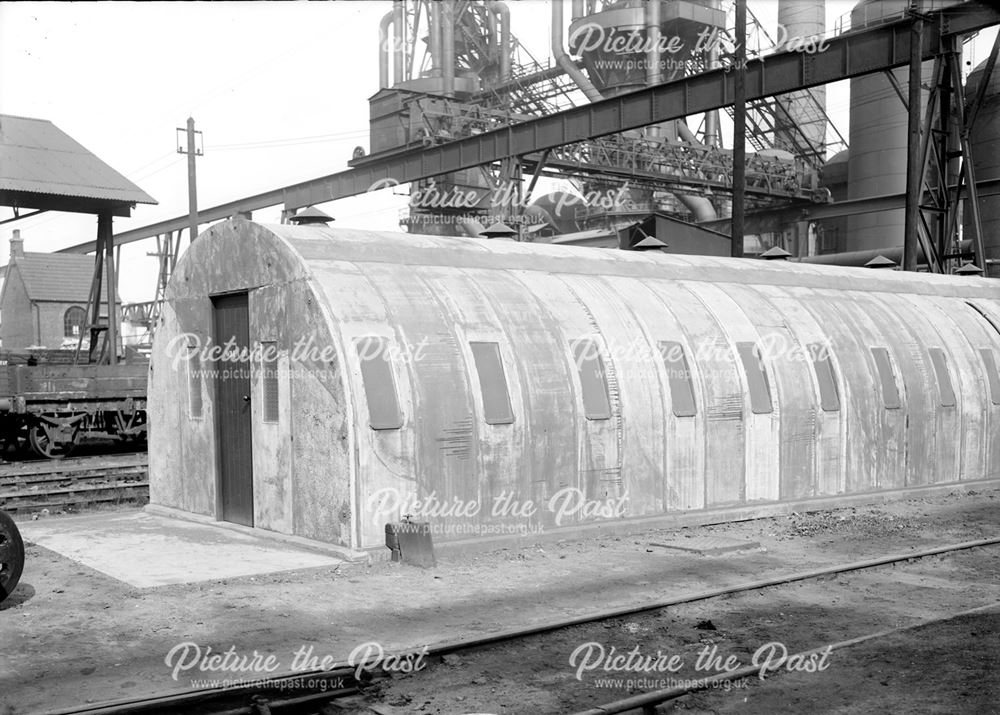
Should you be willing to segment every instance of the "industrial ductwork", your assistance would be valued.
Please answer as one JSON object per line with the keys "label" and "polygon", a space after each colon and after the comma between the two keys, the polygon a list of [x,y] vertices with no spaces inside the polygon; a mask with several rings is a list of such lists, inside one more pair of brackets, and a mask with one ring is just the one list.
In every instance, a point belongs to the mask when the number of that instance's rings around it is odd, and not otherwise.
{"label": "industrial ductwork", "polygon": [[[563,46],[563,0],[552,0],[552,50],[554,59],[591,101],[602,100],[603,96],[589,79],[575,64],[567,54]],[[710,200],[704,197],[676,193],[677,198],[692,214],[697,222],[717,219],[717,213]],[[646,68],[646,81],[650,84],[662,82],[662,74],[660,70],[660,56],[656,49],[658,42],[649,42],[651,49],[645,54]],[[644,13],[644,23],[646,32],[658,39],[660,32],[660,8],[659,0],[646,3]],[[683,121],[676,121],[675,125],[683,140],[696,145],[701,144]],[[574,0],[574,19],[579,8]]]}
{"label": "industrial ductwork", "polygon": [[564,27],[563,14],[563,0],[552,0],[552,10],[551,45],[554,59],[558,65],[574,82],[583,92],[590,101],[598,101],[604,98],[585,74],[578,68],[565,51],[563,44]]}
{"label": "industrial ductwork", "polygon": [[506,3],[498,1],[488,2],[488,7],[496,16],[499,27],[500,45],[500,80],[506,83],[511,77],[511,28],[510,11]]}
{"label": "industrial ductwork", "polygon": [[[678,199],[693,215],[698,222],[714,220],[718,217],[715,209],[710,200],[704,197],[682,194],[676,194]],[[674,120],[678,136],[681,140],[697,146],[703,146],[684,120]]]}
{"label": "industrial ductwork", "polygon": [[[386,88],[403,81],[405,72],[405,26],[404,7],[400,0],[394,0],[393,9],[382,17],[379,24],[379,82],[380,88]],[[390,80],[390,55],[392,61],[393,75]],[[390,26],[392,26],[392,34],[390,39]]]}
{"label": "industrial ductwork", "polygon": [[404,80],[405,72],[405,50],[406,36],[404,6],[402,0],[393,0],[393,31],[394,35],[393,50],[394,82],[398,84]]}
{"label": "industrial ductwork", "polygon": [[389,37],[389,28],[393,23],[394,15],[394,11],[390,11],[384,15],[380,21],[379,28],[379,83],[380,89],[390,87],[389,66],[389,56],[391,45]]}

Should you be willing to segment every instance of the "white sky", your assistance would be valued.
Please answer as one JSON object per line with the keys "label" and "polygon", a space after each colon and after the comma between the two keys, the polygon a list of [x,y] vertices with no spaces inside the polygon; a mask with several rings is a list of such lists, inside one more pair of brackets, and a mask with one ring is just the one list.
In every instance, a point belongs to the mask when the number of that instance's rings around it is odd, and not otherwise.
{"label": "white sky", "polygon": [[[198,201],[204,208],[284,185],[344,170],[354,146],[368,147],[368,99],[377,89],[377,28],[389,2],[112,3],[0,3],[0,113],[47,118],[158,200],[159,206],[138,206],[130,219],[115,219],[116,233],[187,212],[186,157],[175,153],[175,131],[191,115],[204,135],[205,155],[198,159]],[[20,228],[28,251],[48,251],[94,239],[96,216],[52,213],[0,227],[0,264],[6,263],[11,229]],[[407,199],[382,191],[322,206],[342,226],[398,231],[398,216]],[[514,34],[539,60],[549,57],[550,5],[544,0],[511,1]],[[120,291],[125,301],[150,300],[155,286],[156,260],[145,255],[156,246],[152,240],[124,246]],[[828,90],[828,112],[843,135],[847,136],[847,83],[839,83]],[[775,0],[750,0],[750,8],[768,28],[776,22]],[[987,56],[994,32],[979,37],[966,59],[976,64]],[[853,1],[827,0],[828,26],[851,9]],[[255,220],[277,222],[281,207],[255,212]],[[0,219],[13,215],[9,209],[0,209]]]}

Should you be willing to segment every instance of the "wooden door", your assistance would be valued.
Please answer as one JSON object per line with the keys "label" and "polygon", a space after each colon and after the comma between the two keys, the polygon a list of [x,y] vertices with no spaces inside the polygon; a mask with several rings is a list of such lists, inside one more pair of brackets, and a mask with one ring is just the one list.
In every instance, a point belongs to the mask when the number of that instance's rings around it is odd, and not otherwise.
{"label": "wooden door", "polygon": [[253,527],[253,494],[250,363],[248,357],[249,351],[248,297],[246,292],[213,298],[214,328],[214,344],[223,348],[229,343],[233,349],[223,350],[222,358],[216,363],[216,427],[218,458],[218,508],[221,520]]}

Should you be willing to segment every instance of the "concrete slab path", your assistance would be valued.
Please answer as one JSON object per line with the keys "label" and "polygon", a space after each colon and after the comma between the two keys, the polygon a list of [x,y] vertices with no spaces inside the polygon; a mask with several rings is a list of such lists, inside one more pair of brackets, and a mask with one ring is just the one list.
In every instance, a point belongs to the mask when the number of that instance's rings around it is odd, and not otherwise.
{"label": "concrete slab path", "polygon": [[274,573],[313,567],[327,567],[341,563],[340,559],[267,539],[206,525],[139,512],[119,513],[101,512],[63,518],[19,522],[24,540],[34,543],[136,588],[147,588]]}

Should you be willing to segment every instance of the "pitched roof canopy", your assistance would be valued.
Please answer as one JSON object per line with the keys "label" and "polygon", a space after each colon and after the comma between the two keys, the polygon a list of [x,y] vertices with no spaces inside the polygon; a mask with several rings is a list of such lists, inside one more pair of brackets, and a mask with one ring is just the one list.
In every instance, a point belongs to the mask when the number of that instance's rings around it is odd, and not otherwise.
{"label": "pitched roof canopy", "polygon": [[89,151],[48,120],[0,114],[0,205],[40,209],[94,213],[110,209],[117,215],[128,215],[131,204],[154,204],[158,203],[140,188]]}

